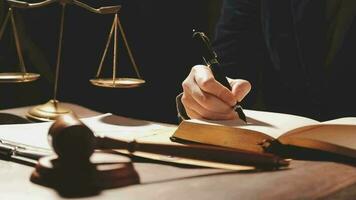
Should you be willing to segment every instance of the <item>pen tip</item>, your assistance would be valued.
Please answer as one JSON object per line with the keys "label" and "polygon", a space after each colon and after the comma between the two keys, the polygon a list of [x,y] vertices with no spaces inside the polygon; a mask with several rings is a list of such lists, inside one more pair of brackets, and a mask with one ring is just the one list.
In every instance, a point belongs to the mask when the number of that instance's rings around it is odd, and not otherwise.
{"label": "pen tip", "polygon": [[240,119],[242,120],[247,124],[248,124],[247,121],[246,115],[244,113],[242,107],[238,104],[237,104],[234,109],[237,113]]}
{"label": "pen tip", "polygon": [[290,162],[290,160],[288,159],[280,159],[278,162],[279,165],[283,167],[289,166]]}

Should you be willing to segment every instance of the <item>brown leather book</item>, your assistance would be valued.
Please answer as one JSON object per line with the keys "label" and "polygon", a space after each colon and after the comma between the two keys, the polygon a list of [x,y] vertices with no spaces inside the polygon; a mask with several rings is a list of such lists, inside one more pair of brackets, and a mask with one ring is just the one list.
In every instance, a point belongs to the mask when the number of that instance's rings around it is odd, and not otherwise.
{"label": "brown leather book", "polygon": [[247,124],[240,120],[220,121],[198,120],[186,120],[181,123],[171,138],[177,141],[187,141],[213,145],[261,153],[266,151],[265,141],[273,141],[284,146],[292,146],[332,153],[349,157],[356,158],[356,117],[348,117],[322,122],[300,116],[278,113],[246,110]]}

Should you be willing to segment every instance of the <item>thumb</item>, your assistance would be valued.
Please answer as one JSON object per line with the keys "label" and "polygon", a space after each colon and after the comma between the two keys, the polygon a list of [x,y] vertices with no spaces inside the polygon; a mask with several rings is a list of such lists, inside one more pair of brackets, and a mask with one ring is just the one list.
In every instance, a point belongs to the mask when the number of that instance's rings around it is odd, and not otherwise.
{"label": "thumb", "polygon": [[235,98],[235,100],[239,102],[243,100],[246,95],[250,92],[252,85],[251,87],[251,83],[246,80],[240,79],[232,79],[228,78],[230,84],[232,88],[232,92]]}

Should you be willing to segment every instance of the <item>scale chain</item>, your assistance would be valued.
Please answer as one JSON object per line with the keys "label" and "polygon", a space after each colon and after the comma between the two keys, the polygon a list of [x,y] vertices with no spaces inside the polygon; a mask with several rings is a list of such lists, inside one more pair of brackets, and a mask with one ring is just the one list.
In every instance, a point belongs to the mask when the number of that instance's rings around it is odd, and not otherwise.
{"label": "scale chain", "polygon": [[26,73],[26,71],[23,57],[21,49],[21,47],[20,43],[17,29],[14,17],[12,8],[9,8],[10,15],[13,28],[13,31],[15,39],[16,49],[18,54],[19,62],[20,67],[22,72],[25,73]]}
{"label": "scale chain", "polygon": [[104,51],[103,55],[101,59],[101,60],[96,76],[96,78],[100,78],[99,77],[101,73],[102,67],[107,53],[110,43],[112,39],[112,37],[114,30],[115,22],[115,18],[114,18],[111,29],[109,35]]}

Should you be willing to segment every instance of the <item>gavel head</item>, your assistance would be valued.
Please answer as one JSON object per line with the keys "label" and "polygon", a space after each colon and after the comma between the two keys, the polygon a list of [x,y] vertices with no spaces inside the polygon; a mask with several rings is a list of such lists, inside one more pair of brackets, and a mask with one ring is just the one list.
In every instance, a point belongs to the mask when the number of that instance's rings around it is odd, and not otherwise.
{"label": "gavel head", "polygon": [[88,162],[91,155],[93,154],[95,145],[95,137],[92,131],[73,114],[59,116],[51,126],[48,133],[48,139],[58,157],[59,160],[71,162]]}

